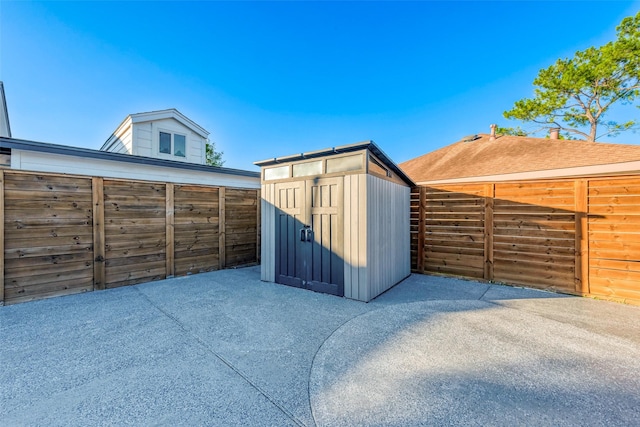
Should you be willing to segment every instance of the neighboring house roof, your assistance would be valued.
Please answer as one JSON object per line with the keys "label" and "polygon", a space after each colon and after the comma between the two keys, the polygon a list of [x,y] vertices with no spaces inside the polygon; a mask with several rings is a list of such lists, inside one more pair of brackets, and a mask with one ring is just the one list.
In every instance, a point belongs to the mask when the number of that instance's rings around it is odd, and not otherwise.
{"label": "neighboring house roof", "polygon": [[122,130],[131,124],[148,122],[172,118],[179,122],[204,139],[208,138],[210,133],[174,108],[169,109],[131,114],[126,117],[125,118],[114,132],[107,140],[99,150],[105,150],[112,141],[115,136]]}
{"label": "neighboring house roof", "polygon": [[11,137],[11,132],[9,119],[8,112],[5,95],[3,83],[4,82],[0,81],[0,137]]}
{"label": "neighboring house roof", "polygon": [[314,158],[321,157],[333,154],[346,153],[367,149],[381,160],[388,167],[400,177],[404,181],[411,186],[416,185],[407,174],[394,162],[371,140],[362,142],[319,150],[286,156],[278,157],[254,162],[255,165],[262,167],[281,163]]}
{"label": "neighboring house roof", "polygon": [[503,135],[491,140],[489,134],[479,134],[475,140],[457,142],[419,157],[404,162],[399,165],[416,183],[433,183],[508,180],[611,174],[640,170],[640,145],[632,145],[511,136]]}
{"label": "neighboring house roof", "polygon": [[260,178],[259,172],[212,166],[145,157],[126,154],[115,153],[76,147],[8,138],[0,137],[0,148],[6,148],[72,156],[115,161],[135,164],[152,165],[172,168],[212,172],[256,178]]}

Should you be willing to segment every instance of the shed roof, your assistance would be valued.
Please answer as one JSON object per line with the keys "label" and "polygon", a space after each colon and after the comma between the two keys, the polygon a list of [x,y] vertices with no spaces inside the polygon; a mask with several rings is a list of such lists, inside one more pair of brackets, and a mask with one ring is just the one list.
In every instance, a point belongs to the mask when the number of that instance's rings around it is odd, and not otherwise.
{"label": "shed roof", "polygon": [[490,142],[490,134],[479,134],[478,138],[467,142],[460,141],[400,164],[401,168],[417,183],[466,178],[475,178],[479,180],[491,176],[539,171],[550,171],[562,169],[586,167],[592,167],[603,165],[640,161],[640,145],[633,145],[602,143],[571,140],[553,140],[542,138],[521,137],[503,135]]}
{"label": "shed roof", "polygon": [[367,149],[382,161],[388,167],[410,186],[414,186],[415,184],[410,177],[377,146],[372,140],[357,143],[328,148],[286,156],[277,157],[254,162],[255,165],[262,167],[282,163],[327,156],[335,154],[346,153]]}
{"label": "shed roof", "polygon": [[23,150],[65,155],[106,160],[137,164],[153,165],[172,168],[193,170],[257,178],[261,177],[259,172],[197,164],[167,160],[117,153],[40,142],[31,141],[0,137],[0,148],[18,149]]}

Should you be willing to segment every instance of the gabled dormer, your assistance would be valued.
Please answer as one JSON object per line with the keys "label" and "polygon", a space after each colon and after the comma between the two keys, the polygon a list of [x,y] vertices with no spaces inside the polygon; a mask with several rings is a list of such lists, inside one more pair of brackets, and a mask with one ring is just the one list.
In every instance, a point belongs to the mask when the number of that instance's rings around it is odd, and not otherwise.
{"label": "gabled dormer", "polygon": [[200,164],[206,164],[206,148],[209,132],[191,120],[175,109],[132,114],[126,117],[120,125],[101,147],[101,151],[120,153],[146,157]]}

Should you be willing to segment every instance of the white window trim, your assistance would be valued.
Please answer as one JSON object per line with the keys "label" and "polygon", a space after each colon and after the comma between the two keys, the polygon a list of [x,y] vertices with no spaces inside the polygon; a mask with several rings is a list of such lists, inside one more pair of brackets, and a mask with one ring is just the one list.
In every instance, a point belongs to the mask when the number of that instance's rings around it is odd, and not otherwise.
{"label": "white window trim", "polygon": [[[173,159],[183,159],[186,161],[188,157],[188,135],[184,133],[164,128],[157,127],[155,133],[155,145],[154,149],[156,154],[158,158]],[[166,133],[171,135],[171,153],[160,153],[160,133]],[[175,150],[174,141],[174,135],[179,135],[185,137],[185,149],[184,156],[177,156],[174,154]]]}

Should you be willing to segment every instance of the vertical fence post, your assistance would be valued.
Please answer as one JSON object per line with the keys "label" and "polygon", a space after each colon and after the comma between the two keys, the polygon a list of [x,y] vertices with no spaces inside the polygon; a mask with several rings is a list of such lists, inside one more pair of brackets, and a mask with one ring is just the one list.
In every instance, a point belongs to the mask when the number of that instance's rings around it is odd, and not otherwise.
{"label": "vertical fence post", "polygon": [[423,274],[425,269],[425,243],[426,223],[425,225],[426,217],[426,187],[420,185],[419,190],[419,198],[418,221],[417,251],[416,257],[417,267],[416,265],[418,271]]}
{"label": "vertical fence post", "polygon": [[588,224],[588,180],[584,179],[575,179],[575,186],[574,196],[575,204],[575,264],[574,268],[575,282],[575,291],[580,294],[584,295],[589,294],[590,290],[589,281],[589,247]]}
{"label": "vertical fence post", "polygon": [[261,190],[257,188],[256,193],[256,201],[257,205],[256,210],[257,213],[256,218],[256,261],[259,265],[261,262]]}
{"label": "vertical fence post", "polygon": [[484,189],[484,269],[483,278],[486,280],[494,280],[494,235],[493,216],[495,192],[495,184],[485,184]]}
{"label": "vertical fence post", "polygon": [[104,185],[103,178],[99,177],[92,177],[92,200],[93,208],[92,212],[93,222],[93,234],[94,278],[93,282],[94,290],[104,290],[106,285],[105,248],[105,240]]}
{"label": "vertical fence post", "polygon": [[166,278],[173,277],[175,274],[175,250],[174,227],[175,218],[174,211],[175,213],[174,204],[174,183],[166,183],[165,189],[166,209],[166,214],[165,225],[166,225],[165,238]]}
{"label": "vertical fence post", "polygon": [[219,227],[219,269],[223,269],[226,264],[226,230],[225,232],[226,216],[225,202],[226,196],[226,187],[219,187],[219,215],[218,219]]}
{"label": "vertical fence post", "polygon": [[0,170],[0,306],[4,305],[4,228],[5,230],[4,223],[4,171]]}

